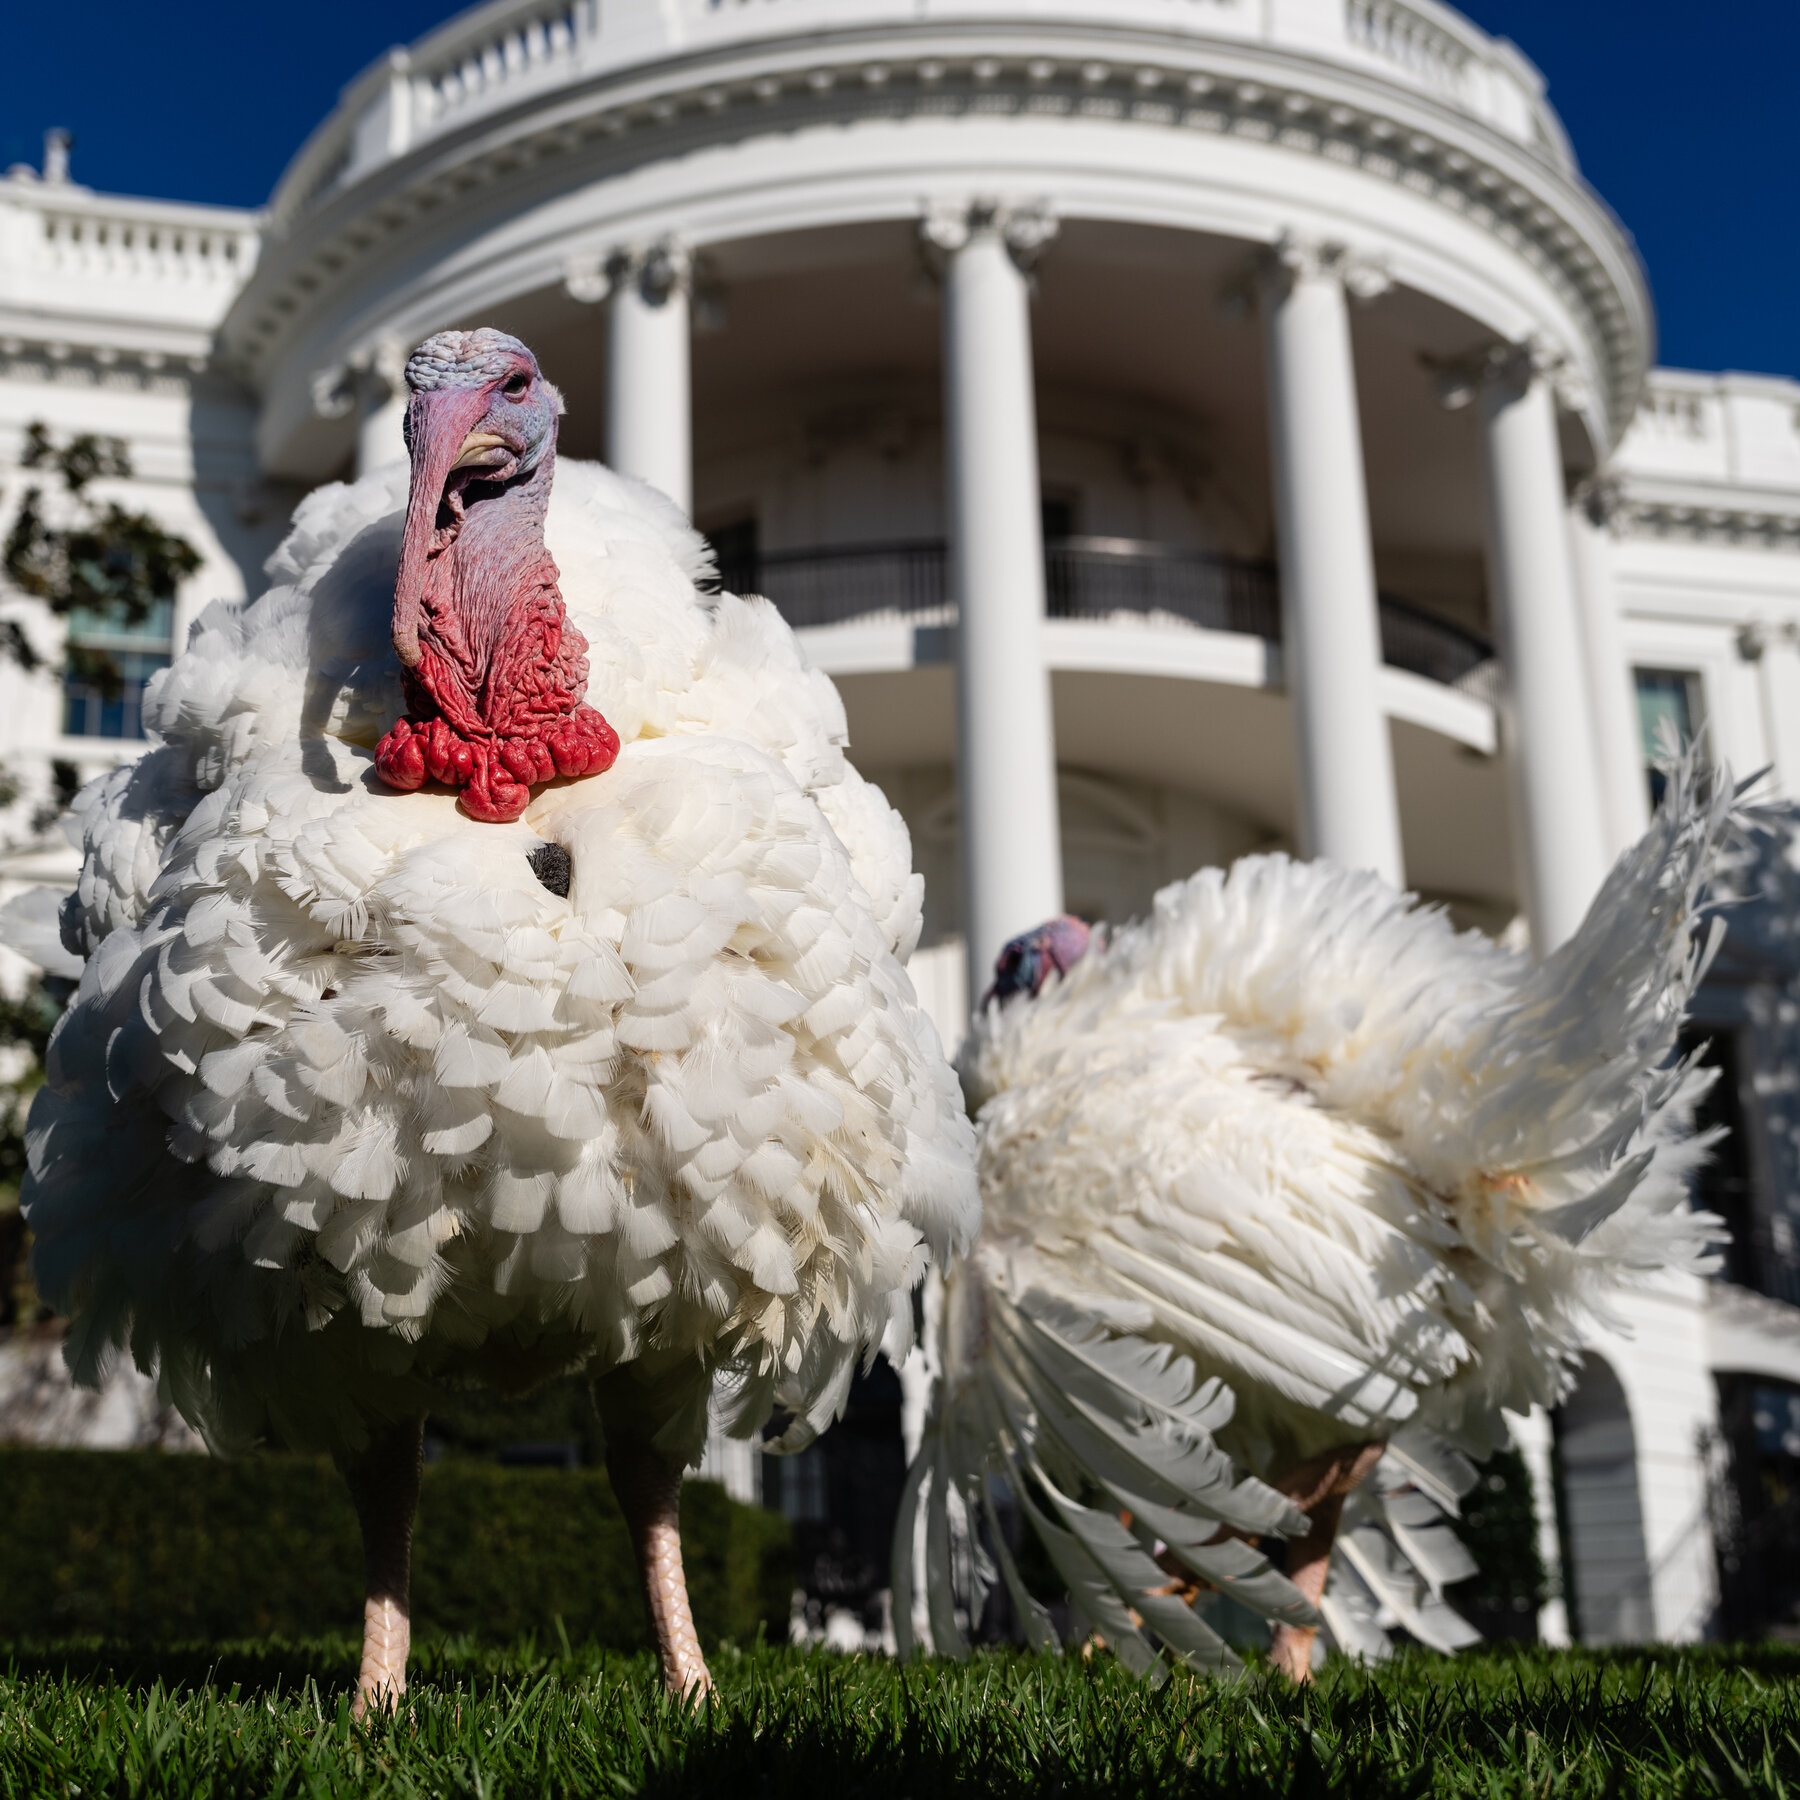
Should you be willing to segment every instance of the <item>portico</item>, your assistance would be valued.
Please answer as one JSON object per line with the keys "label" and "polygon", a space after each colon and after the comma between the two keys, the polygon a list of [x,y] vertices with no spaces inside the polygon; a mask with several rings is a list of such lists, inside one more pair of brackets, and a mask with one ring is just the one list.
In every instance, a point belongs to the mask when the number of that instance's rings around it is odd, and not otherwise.
{"label": "portico", "polygon": [[[754,12],[692,3],[675,10],[494,8],[433,35],[346,103],[289,172],[274,206],[286,225],[225,327],[263,386],[263,458],[300,476],[398,451],[382,345],[480,317],[528,334],[569,396],[564,443],[660,486],[718,539],[733,582],[769,591],[845,689],[856,752],[887,785],[956,793],[956,864],[934,888],[934,931],[967,942],[966,993],[1006,937],[1066,903],[1141,911],[1149,891],[1073,892],[1058,781],[1152,782],[1181,842],[1283,843],[1419,885],[1496,928],[1523,911],[1541,949],[1568,935],[1617,836],[1593,779],[1557,775],[1600,740],[1575,583],[1568,484],[1602,462],[1647,361],[1647,303],[1629,245],[1580,183],[1529,70],[1447,13],[1402,57],[1363,12],[1313,1],[1259,27],[1228,4],[1201,29],[1169,0],[1124,0],[1143,36],[1121,56],[1120,19],[950,4],[929,30],[887,0],[842,19],[820,0]],[[378,221],[452,187],[460,195],[432,259],[391,263]],[[1185,727],[1148,757],[1132,748],[1173,683]],[[324,257],[340,266],[300,320],[280,302]],[[1443,369],[1481,365],[1464,415],[1440,411]],[[1498,399],[1521,357],[1556,368]]]}

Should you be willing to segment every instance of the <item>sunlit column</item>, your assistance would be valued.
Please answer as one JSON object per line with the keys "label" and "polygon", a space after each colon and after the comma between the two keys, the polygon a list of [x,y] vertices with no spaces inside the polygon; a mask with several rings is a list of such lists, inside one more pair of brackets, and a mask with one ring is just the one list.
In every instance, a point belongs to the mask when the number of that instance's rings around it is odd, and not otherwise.
{"label": "sunlit column", "polygon": [[1624,645],[1612,575],[1612,517],[1617,499],[1609,484],[1597,484],[1580,496],[1570,513],[1570,532],[1583,627],[1587,671],[1608,836],[1607,853],[1613,858],[1643,833],[1648,823],[1648,794],[1632,670]]}
{"label": "sunlit column", "polygon": [[1533,1407],[1528,1414],[1506,1414],[1506,1420],[1513,1444],[1530,1475],[1538,1554],[1553,1591],[1538,1613],[1538,1640],[1547,1646],[1560,1647],[1570,1644],[1569,1610],[1562,1595],[1574,1574],[1562,1569],[1557,1511],[1552,1421],[1543,1407]]}
{"label": "sunlit column", "polygon": [[691,512],[693,474],[690,315],[691,264],[686,250],[674,240],[664,240],[644,252],[621,252],[610,261],[609,351],[606,418],[606,460],[616,471],[642,479],[669,496],[686,512]]}
{"label": "sunlit column", "polygon": [[1534,950],[1545,956],[1574,934],[1608,867],[1608,834],[1602,798],[1581,611],[1574,580],[1555,404],[1546,360],[1530,346],[1506,346],[1487,358],[1474,384],[1485,491],[1488,585],[1506,678],[1507,750]]}
{"label": "sunlit column", "polygon": [[385,339],[354,369],[357,388],[357,438],[355,467],[358,478],[408,457],[403,431],[409,397],[403,374],[408,349],[397,340]]}
{"label": "sunlit column", "polygon": [[1772,786],[1782,798],[1792,801],[1800,798],[1800,643],[1794,624],[1753,627],[1740,634],[1740,650],[1757,664],[1764,717],[1764,755],[1772,766]]}
{"label": "sunlit column", "polygon": [[1274,493],[1283,612],[1283,666],[1294,717],[1299,837],[1304,853],[1376,871],[1399,886],[1405,879],[1390,737],[1380,698],[1380,628],[1346,287],[1359,274],[1339,247],[1302,244],[1287,238],[1275,249],[1262,285]]}
{"label": "sunlit column", "polygon": [[965,933],[970,1000],[985,991],[997,953],[1009,938],[1059,912],[1063,905],[1054,730],[1044,646],[1045,589],[1028,266],[1054,236],[1054,222],[1043,208],[1016,209],[979,203],[932,210],[923,227],[928,245],[943,257],[943,352],[950,573],[958,606],[958,754]]}
{"label": "sunlit column", "polygon": [[386,337],[356,350],[344,361],[315,375],[312,386],[312,407],[319,417],[336,420],[351,416],[355,429],[353,473],[358,480],[384,466],[407,458],[402,429],[408,401],[404,378],[407,345],[397,338]]}

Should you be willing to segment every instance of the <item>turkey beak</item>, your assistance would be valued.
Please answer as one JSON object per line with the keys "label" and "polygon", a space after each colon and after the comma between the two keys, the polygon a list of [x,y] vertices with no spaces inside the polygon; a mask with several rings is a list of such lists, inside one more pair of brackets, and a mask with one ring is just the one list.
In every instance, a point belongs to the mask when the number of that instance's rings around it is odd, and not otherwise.
{"label": "turkey beak", "polygon": [[473,457],[484,445],[471,445],[475,427],[488,410],[493,394],[488,386],[416,390],[410,398],[408,421],[411,451],[411,479],[405,528],[394,600],[392,640],[403,667],[416,668],[419,663],[418,630],[430,551],[447,480],[465,456]]}

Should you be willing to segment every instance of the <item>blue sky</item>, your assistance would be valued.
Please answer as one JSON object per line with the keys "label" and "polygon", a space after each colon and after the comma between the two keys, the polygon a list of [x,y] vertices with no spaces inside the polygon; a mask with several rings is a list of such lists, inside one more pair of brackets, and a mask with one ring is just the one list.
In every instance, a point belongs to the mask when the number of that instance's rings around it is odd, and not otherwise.
{"label": "blue sky", "polygon": [[[1635,234],[1649,268],[1661,319],[1661,360],[1684,367],[1749,369],[1800,376],[1800,4],[1795,0],[1727,0],[1703,10],[1688,0],[1469,0],[1463,9],[1487,30],[1513,39],[1545,71],[1586,173]],[[3,30],[11,74],[0,129],[0,165],[38,158],[43,128],[61,124],[76,132],[75,175],[96,189],[252,205],[265,198],[288,158],[356,72],[391,43],[412,39],[455,9],[435,0],[364,0],[359,4],[202,0],[89,0],[37,6],[14,0]]]}

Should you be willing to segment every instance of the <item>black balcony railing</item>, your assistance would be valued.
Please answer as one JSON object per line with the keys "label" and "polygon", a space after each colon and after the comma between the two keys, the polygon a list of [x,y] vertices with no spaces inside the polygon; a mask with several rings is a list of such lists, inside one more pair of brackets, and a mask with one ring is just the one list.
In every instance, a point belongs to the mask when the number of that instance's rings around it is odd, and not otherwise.
{"label": "black balcony railing", "polygon": [[[1047,612],[1054,619],[1102,619],[1124,614],[1177,619],[1193,626],[1281,641],[1278,572],[1269,562],[1109,538],[1064,538],[1046,543]],[[952,619],[946,546],[940,541],[924,541],[784,550],[721,559],[721,584],[730,591],[767,594],[796,629],[882,616],[945,623]],[[1478,635],[1395,596],[1382,594],[1379,603],[1383,658],[1388,664],[1452,686],[1493,658],[1493,647]]]}

